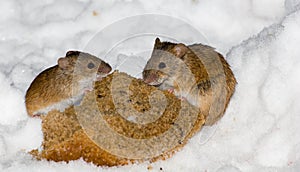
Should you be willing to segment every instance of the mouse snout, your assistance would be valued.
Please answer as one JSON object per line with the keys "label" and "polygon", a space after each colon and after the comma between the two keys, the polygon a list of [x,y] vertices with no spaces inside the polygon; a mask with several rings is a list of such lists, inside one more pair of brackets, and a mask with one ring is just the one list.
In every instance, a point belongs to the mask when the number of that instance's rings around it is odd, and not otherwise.
{"label": "mouse snout", "polygon": [[150,84],[156,82],[158,79],[158,75],[156,73],[151,70],[147,70],[143,71],[143,79],[145,83]]}
{"label": "mouse snout", "polygon": [[99,73],[108,74],[112,69],[110,65],[104,62],[102,62],[99,67],[98,70]]}

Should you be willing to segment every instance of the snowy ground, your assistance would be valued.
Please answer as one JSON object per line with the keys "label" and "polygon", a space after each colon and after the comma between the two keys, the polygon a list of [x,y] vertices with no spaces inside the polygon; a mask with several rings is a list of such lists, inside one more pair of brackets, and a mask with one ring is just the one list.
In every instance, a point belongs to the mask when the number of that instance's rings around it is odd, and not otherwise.
{"label": "snowy ground", "polygon": [[[183,149],[170,159],[152,164],[154,171],[187,171],[300,171],[300,77],[300,11],[299,0],[237,0],[225,1],[221,0],[157,1],[119,0],[109,1],[55,0],[40,1],[36,0],[21,1],[13,0],[0,0],[0,105],[1,109],[0,126],[0,171],[52,171],[147,171],[148,163],[120,167],[106,168],[96,167],[81,160],[71,162],[67,164],[33,160],[26,152],[40,146],[42,140],[41,121],[37,119],[32,119],[27,116],[24,104],[24,96],[27,88],[36,75],[44,69],[55,64],[58,57],[63,56],[67,50],[74,49],[83,50],[91,39],[104,28],[126,17],[143,14],[161,14],[178,18],[193,26],[204,35],[210,44],[223,54],[227,54],[226,58],[231,65],[238,82],[237,89],[224,117],[214,128],[215,132],[205,143],[201,138],[209,128],[197,134]],[[141,52],[146,48],[151,49],[155,37],[151,37],[148,42],[143,43],[139,42],[135,49],[116,52],[122,55],[105,59],[116,68],[139,76],[148,56],[139,59],[136,52]],[[126,56],[127,60],[120,66],[121,62]],[[194,40],[187,38],[185,44]]]}

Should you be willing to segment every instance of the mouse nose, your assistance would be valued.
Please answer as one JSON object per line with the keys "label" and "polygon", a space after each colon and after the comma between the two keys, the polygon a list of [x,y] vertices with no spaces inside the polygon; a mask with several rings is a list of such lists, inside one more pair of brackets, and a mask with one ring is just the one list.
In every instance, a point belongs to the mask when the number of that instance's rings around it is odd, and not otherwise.
{"label": "mouse nose", "polygon": [[145,70],[143,73],[143,81],[148,84],[149,84],[155,81],[156,79],[157,81],[158,76],[154,73],[149,70]]}
{"label": "mouse nose", "polygon": [[111,66],[108,64],[104,62],[102,62],[99,67],[98,70],[98,72],[107,74],[108,73],[112,70]]}

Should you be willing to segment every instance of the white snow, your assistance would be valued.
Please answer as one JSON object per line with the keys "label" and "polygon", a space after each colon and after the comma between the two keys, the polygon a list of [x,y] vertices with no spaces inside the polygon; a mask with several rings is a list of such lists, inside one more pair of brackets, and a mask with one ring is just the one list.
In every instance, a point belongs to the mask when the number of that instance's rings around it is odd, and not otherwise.
{"label": "white snow", "polygon": [[[0,171],[10,172],[27,171],[73,171],[147,171],[148,162],[120,167],[97,167],[82,160],[73,161],[69,163],[59,162],[38,161],[31,158],[26,152],[39,147],[42,141],[41,120],[27,117],[24,102],[24,97],[26,90],[36,75],[43,70],[56,64],[56,60],[70,50],[84,50],[89,42],[104,29],[127,17],[144,14],[158,14],[170,16],[182,20],[201,32],[206,40],[195,40],[199,35],[192,36],[188,33],[181,33],[181,39],[188,43],[205,41],[226,56],[238,81],[236,91],[222,120],[212,127],[205,127],[202,132],[196,134],[182,150],[169,159],[151,164],[154,171],[185,171],[300,171],[300,62],[300,0],[233,0],[229,1],[217,0],[167,0],[163,1],[115,0],[92,0],[88,1],[76,0],[48,0],[44,1],[36,0],[21,1],[13,0],[0,0],[0,143]],[[141,38],[127,40],[126,45],[119,45],[112,49],[108,56],[102,57],[116,69],[127,72],[134,76],[140,77],[144,65],[149,56],[156,35],[150,34]],[[104,49],[110,38],[106,38],[97,48]],[[171,35],[176,35],[178,30],[174,28],[166,31]],[[168,35],[158,35],[162,40],[171,39]],[[154,25],[149,28],[154,30],[159,26]],[[127,31],[129,36],[136,29]],[[116,31],[123,31],[121,26]]]}

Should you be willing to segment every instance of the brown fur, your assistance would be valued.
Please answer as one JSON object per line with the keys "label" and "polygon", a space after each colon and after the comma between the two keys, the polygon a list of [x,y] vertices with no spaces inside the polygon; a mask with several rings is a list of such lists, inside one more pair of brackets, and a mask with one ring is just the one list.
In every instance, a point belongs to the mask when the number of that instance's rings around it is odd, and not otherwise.
{"label": "brown fur", "polygon": [[[155,42],[154,49],[150,58],[143,72],[143,78],[146,83],[158,86],[162,89],[173,89],[176,95],[184,98],[191,103],[200,108],[201,111],[207,116],[206,125],[213,125],[216,121],[222,117],[235,88],[236,82],[235,78],[228,64],[221,54],[215,51],[214,48],[201,44],[197,44],[186,46],[183,44],[179,44],[167,42],[162,42],[157,38]],[[163,68],[159,68],[162,62],[167,65]]]}
{"label": "brown fur", "polygon": [[[76,51],[68,51],[65,57],[58,59],[58,64],[45,70],[38,75],[33,81],[28,89],[26,93],[25,100],[27,111],[30,116],[39,115],[38,111],[45,108],[57,103],[61,101],[83,93],[82,86],[80,82],[84,79],[88,79],[92,81],[96,72],[100,74],[106,74],[110,72],[111,68],[108,64],[96,57],[89,54]],[[92,69],[88,69],[87,65],[92,62],[96,66]],[[76,72],[75,70],[76,65]]]}

